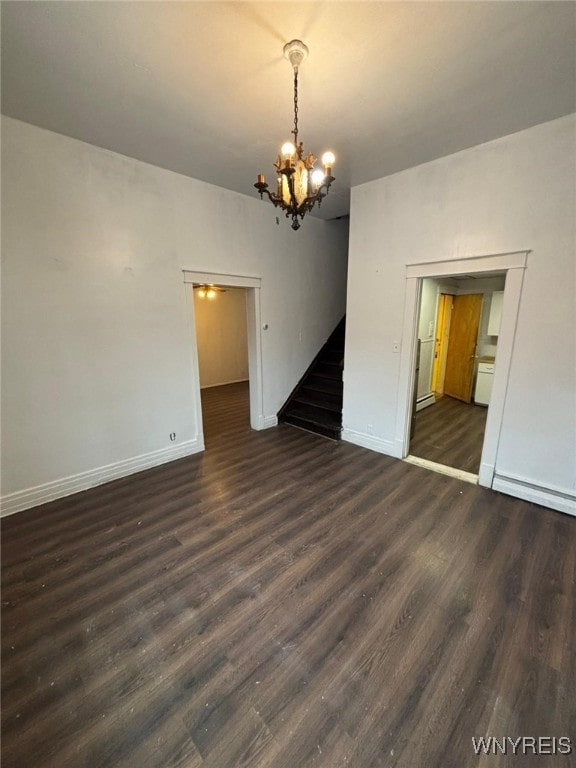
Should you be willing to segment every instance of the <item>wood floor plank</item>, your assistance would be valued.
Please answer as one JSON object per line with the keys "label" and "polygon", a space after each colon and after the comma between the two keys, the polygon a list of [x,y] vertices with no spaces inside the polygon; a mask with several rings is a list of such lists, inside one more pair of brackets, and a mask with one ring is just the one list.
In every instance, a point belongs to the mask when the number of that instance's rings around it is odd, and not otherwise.
{"label": "wood floor plank", "polygon": [[[286,425],[260,432],[250,430],[247,385],[242,383],[202,391],[206,451],[2,520],[2,766],[162,768],[435,768],[545,764],[530,756],[520,763],[507,755],[475,756],[471,736],[570,736],[576,747],[576,520],[346,443],[329,441]],[[559,768],[574,765],[572,755],[552,758]]]}
{"label": "wood floor plank", "polygon": [[409,451],[412,455],[462,470],[477,474],[479,470],[488,408],[472,404],[468,404],[447,396],[443,396],[433,404],[416,413],[414,437],[411,438]]}

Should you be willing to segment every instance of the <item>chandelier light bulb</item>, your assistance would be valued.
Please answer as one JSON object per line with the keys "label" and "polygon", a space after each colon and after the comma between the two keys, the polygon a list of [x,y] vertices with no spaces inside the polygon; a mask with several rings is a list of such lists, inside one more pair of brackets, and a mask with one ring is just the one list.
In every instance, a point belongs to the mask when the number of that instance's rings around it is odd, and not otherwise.
{"label": "chandelier light bulb", "polygon": [[325,175],[323,171],[317,169],[313,171],[312,176],[312,181],[315,186],[317,186],[321,185],[324,180]]}
{"label": "chandelier light bulb", "polygon": [[287,159],[295,154],[296,150],[294,145],[290,141],[283,144],[281,149],[281,153],[284,158]]}
{"label": "chandelier light bulb", "polygon": [[323,154],[322,159],[322,163],[326,166],[330,167],[334,164],[335,160],[335,156],[333,152],[329,151],[328,151]]}

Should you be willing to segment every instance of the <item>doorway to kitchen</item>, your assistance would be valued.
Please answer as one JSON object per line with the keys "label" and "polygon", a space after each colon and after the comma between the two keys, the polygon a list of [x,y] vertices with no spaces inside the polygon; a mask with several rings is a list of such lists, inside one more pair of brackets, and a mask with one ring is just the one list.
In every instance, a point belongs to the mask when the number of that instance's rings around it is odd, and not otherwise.
{"label": "doorway to kitchen", "polygon": [[[523,277],[528,251],[508,253],[418,264],[407,265],[406,298],[400,366],[400,384],[396,428],[399,455],[407,460],[490,487],[493,481],[521,294]],[[413,455],[414,439],[427,414],[431,423],[427,433],[437,439],[440,431],[457,446],[462,437],[458,438],[457,431],[464,435],[475,430],[479,433],[480,461],[476,460],[475,471],[456,468],[445,462],[453,460],[446,453],[433,460]],[[464,366],[449,375],[446,369],[450,366],[450,333],[436,334],[442,327],[438,314],[448,309],[450,313],[450,328],[462,325],[464,334],[472,337],[474,344],[466,349],[472,373],[463,370]],[[477,333],[473,330],[475,313],[470,309],[479,299],[462,301],[464,321],[453,321],[455,296],[481,295],[481,307]],[[480,405],[484,382],[479,376],[479,365],[487,358],[496,358],[496,346],[498,353],[498,365],[492,364],[489,398],[487,405]],[[487,333],[493,294],[500,294],[495,304],[500,303],[500,326],[498,334]],[[442,356],[435,370],[436,353],[447,356],[442,382]],[[455,384],[459,398],[447,393],[446,388]],[[479,415],[476,427],[465,413]],[[461,333],[457,345],[466,348]],[[428,298],[428,314],[424,313],[423,305]],[[441,295],[453,297],[440,300]],[[434,375],[436,391],[432,385]]]}
{"label": "doorway to kitchen", "polygon": [[[491,275],[459,275],[448,278],[426,278],[422,279],[418,324],[418,348],[419,362],[415,384],[416,396],[409,450],[411,456],[477,475],[479,470],[499,332],[501,303],[498,299],[504,292],[505,272]],[[491,363],[490,376],[483,372]]]}

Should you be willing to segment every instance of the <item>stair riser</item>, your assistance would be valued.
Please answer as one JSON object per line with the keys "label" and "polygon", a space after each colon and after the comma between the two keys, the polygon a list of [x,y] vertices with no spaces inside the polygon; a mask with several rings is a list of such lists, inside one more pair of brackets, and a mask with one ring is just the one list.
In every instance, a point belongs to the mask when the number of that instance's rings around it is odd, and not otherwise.
{"label": "stair riser", "polygon": [[342,381],[342,369],[340,366],[322,363],[315,367],[311,373],[311,375],[319,375],[325,378],[332,379],[336,381]]}
{"label": "stair riser", "polygon": [[329,379],[315,375],[313,375],[306,381],[305,386],[319,392],[323,392],[334,395],[342,396],[343,389],[343,385],[342,381],[338,381],[333,379]]}
{"label": "stair riser", "polygon": [[320,426],[306,421],[306,420],[295,417],[286,417],[283,422],[292,425],[334,440],[340,440],[340,430],[320,427]]}
{"label": "stair riser", "polygon": [[301,403],[293,402],[285,413],[285,416],[292,416],[306,420],[331,429],[339,429],[341,426],[341,413],[338,411],[332,411]]}
{"label": "stair riser", "polygon": [[337,350],[333,351],[324,352],[320,358],[319,363],[326,363],[341,366],[343,361],[344,352]]}
{"label": "stair riser", "polygon": [[295,401],[304,403],[340,413],[342,409],[342,397],[335,394],[320,392],[304,387],[298,394],[295,399]]}

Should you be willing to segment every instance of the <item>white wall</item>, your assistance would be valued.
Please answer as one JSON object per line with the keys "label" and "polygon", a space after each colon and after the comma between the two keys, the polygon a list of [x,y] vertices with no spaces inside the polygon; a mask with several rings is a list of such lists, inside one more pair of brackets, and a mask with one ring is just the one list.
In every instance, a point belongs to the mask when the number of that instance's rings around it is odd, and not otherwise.
{"label": "white wall", "polygon": [[248,351],[246,293],[243,288],[228,288],[223,292],[218,292],[214,299],[200,298],[194,290],[194,310],[201,388],[248,380]]}
{"label": "white wall", "polygon": [[192,384],[192,332],[182,269],[260,276],[262,321],[270,326],[262,338],[264,413],[273,416],[345,311],[347,222],[324,222],[308,216],[297,233],[283,218],[277,226],[275,209],[258,198],[234,193],[8,118],[2,118],[3,375],[2,380],[2,489],[5,513],[162,461],[201,449]]}
{"label": "white wall", "polygon": [[[496,474],[512,480],[515,494],[545,499],[547,493],[567,499],[573,506],[576,488],[576,329],[575,304],[576,116],[572,115],[352,189],[344,401],[345,437],[397,456],[394,439],[399,391],[399,355],[393,353],[393,342],[402,340],[407,264],[419,263],[531,249],[525,274],[496,464]],[[373,434],[367,440],[367,425],[371,423]]]}

